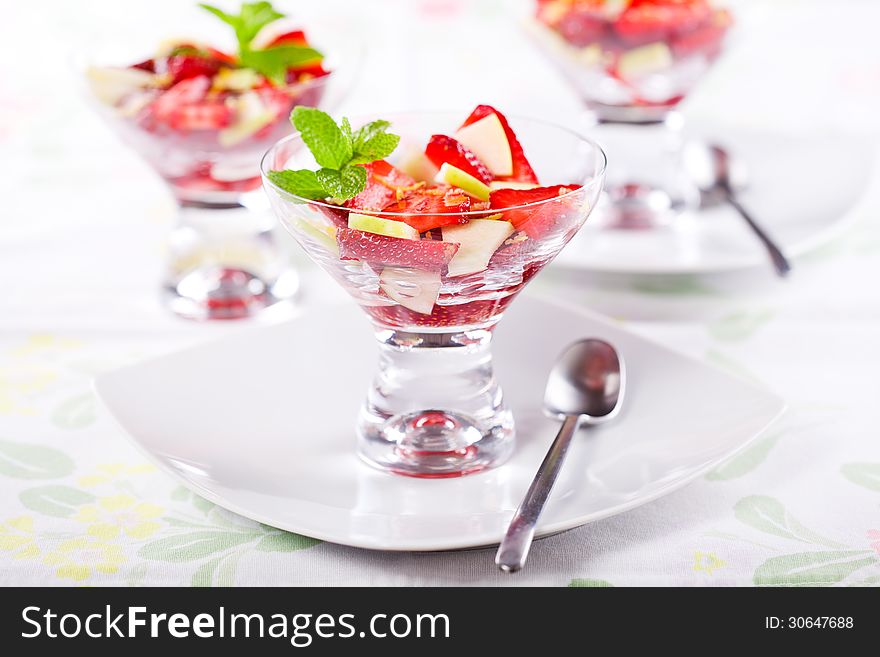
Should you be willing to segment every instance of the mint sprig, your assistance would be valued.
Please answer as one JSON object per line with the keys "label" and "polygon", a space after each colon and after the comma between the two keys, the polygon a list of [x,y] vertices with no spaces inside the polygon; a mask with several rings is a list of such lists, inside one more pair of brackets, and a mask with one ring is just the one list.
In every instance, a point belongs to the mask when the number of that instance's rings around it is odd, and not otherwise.
{"label": "mint sprig", "polygon": [[285,84],[287,70],[291,67],[300,66],[321,61],[324,57],[320,52],[308,46],[286,44],[263,49],[252,49],[252,41],[264,26],[286,15],[274,9],[270,2],[263,1],[252,3],[243,3],[238,15],[232,15],[212,5],[202,3],[198,5],[233,28],[238,44],[238,57],[242,66],[256,70],[277,85]]}
{"label": "mint sprig", "polygon": [[320,168],[317,172],[305,169],[296,170],[270,171],[268,177],[275,185],[294,195],[315,200],[331,198],[341,201],[351,199],[365,189],[367,178],[366,168],[359,165],[386,158],[395,150],[400,140],[399,136],[386,132],[391,123],[384,121],[374,121],[353,132],[347,117],[338,124],[324,112],[315,108],[297,106],[291,114],[291,120]]}

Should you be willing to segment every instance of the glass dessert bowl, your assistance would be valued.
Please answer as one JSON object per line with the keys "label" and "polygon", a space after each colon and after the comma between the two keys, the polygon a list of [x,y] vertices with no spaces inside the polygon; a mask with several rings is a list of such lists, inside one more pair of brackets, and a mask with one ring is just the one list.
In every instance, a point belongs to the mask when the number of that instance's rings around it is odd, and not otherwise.
{"label": "glass dessert bowl", "polygon": [[119,65],[124,59],[116,52],[104,52],[90,58],[85,73],[92,98],[109,125],[164,179],[179,205],[178,221],[169,241],[170,260],[165,287],[170,307],[178,314],[193,318],[242,318],[295,293],[296,279],[270,232],[274,222],[269,213],[256,211],[264,200],[260,191],[259,159],[268,147],[292,131],[287,117],[296,105],[334,107],[350,84],[357,54],[333,47],[327,58],[310,44],[305,32],[265,2],[245,3],[237,17],[212,7],[203,7],[235,29],[239,51],[231,53],[191,39],[163,43],[149,58],[132,59],[131,65]]}
{"label": "glass dessert bowl", "polygon": [[[371,465],[390,472],[421,477],[459,476],[499,465],[513,449],[514,422],[493,374],[490,346],[493,331],[507,307],[530,279],[549,263],[581,227],[598,199],[604,175],[605,155],[596,144],[566,129],[536,120],[508,119],[489,106],[478,106],[452,136],[437,134],[437,130],[455,130],[463,117],[447,114],[400,113],[351,131],[343,119],[340,134],[352,133],[354,165],[342,166],[341,180],[352,166],[362,169],[363,185],[350,188],[344,202],[315,186],[313,168],[318,164],[327,169],[326,152],[314,147],[314,132],[296,122],[305,111],[295,110],[293,120],[300,132],[278,142],[261,161],[264,184],[276,215],[314,261],[324,268],[356,300],[371,319],[381,349],[379,368],[360,413],[357,430],[359,455]],[[359,143],[378,126],[387,148],[359,158]]]}
{"label": "glass dessert bowl", "polygon": [[535,19],[528,24],[542,50],[564,75],[589,110],[595,130],[592,135],[614,154],[615,164],[609,174],[605,190],[611,207],[606,221],[616,227],[648,227],[669,222],[684,211],[697,207],[698,193],[681,166],[681,117],[675,110],[708,71],[721,53],[733,19],[729,11],[708,0],[537,0]]}

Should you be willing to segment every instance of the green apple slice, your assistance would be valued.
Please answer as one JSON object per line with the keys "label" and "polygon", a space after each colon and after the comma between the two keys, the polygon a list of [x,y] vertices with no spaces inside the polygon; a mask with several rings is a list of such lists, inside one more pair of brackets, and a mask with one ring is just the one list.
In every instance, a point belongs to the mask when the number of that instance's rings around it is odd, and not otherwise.
{"label": "green apple slice", "polygon": [[412,147],[408,147],[405,151],[398,164],[397,168],[419,182],[432,183],[438,172],[438,168],[429,160],[422,150]]}
{"label": "green apple slice", "polygon": [[379,281],[380,287],[389,297],[401,305],[417,313],[429,315],[432,311],[440,292],[441,282],[439,271],[427,271],[393,267],[388,267],[382,270]]}
{"label": "green apple slice", "polygon": [[218,136],[219,143],[225,147],[231,147],[250,137],[276,118],[276,114],[267,108],[257,93],[249,90],[234,99],[236,118],[231,125],[219,131]]}
{"label": "green apple slice", "polygon": [[514,227],[510,222],[491,219],[475,219],[466,224],[448,226],[441,228],[443,241],[459,244],[459,249],[448,265],[448,277],[454,277],[463,276],[485,270],[492,256],[505,240],[514,232]]}
{"label": "green apple slice", "polygon": [[491,189],[488,186],[478,179],[464,171],[447,163],[443,163],[434,180],[439,183],[444,183],[461,189],[468,194],[484,201],[489,201]]}
{"label": "green apple slice", "polygon": [[666,69],[672,66],[673,62],[672,54],[668,46],[661,41],[632,49],[619,56],[617,71],[622,78],[629,80],[637,79]]}
{"label": "green apple slice", "polygon": [[414,240],[419,240],[419,234],[417,230],[402,221],[386,219],[377,216],[354,213],[349,213],[348,227],[353,229],[385,236],[399,238]]}
{"label": "green apple slice", "polygon": [[455,133],[454,138],[460,143],[475,154],[486,166],[494,176],[507,176],[513,174],[513,158],[506,132],[498,116],[494,112],[481,119],[460,129]]}
{"label": "green apple slice", "polygon": [[339,253],[339,249],[336,237],[337,230],[335,226],[314,221],[304,218],[297,217],[293,219],[293,226],[338,257]]}
{"label": "green apple slice", "polygon": [[507,189],[526,190],[540,187],[540,185],[526,182],[512,181],[490,181],[489,186],[490,190]]}
{"label": "green apple slice", "polygon": [[101,102],[110,105],[116,105],[127,95],[136,91],[157,86],[157,76],[150,72],[132,68],[98,67],[90,67],[86,73],[92,92]]}

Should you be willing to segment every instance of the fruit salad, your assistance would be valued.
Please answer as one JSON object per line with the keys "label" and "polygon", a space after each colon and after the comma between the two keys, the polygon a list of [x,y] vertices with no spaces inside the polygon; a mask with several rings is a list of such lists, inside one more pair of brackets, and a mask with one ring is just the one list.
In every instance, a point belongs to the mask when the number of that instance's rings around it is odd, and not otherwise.
{"label": "fruit salad", "polygon": [[[263,167],[267,189],[276,212],[309,254],[324,267],[357,299],[378,326],[423,332],[448,332],[459,329],[493,327],[508,304],[534,274],[547,264],[582,225],[601,185],[601,172],[572,181],[540,181],[509,121],[499,110],[480,104],[459,124],[428,126],[447,132],[430,135],[420,128],[406,141],[388,131],[399,124],[376,120],[354,130],[346,118],[339,124],[317,109],[297,107],[291,118],[299,134],[284,141],[267,154]],[[319,170],[283,168],[304,151],[306,144]],[[552,159],[564,160],[562,152]],[[571,134],[559,129],[571,141]]]}
{"label": "fruit salad", "polygon": [[317,106],[321,100],[328,72],[323,65],[323,54],[311,46],[305,32],[284,18],[269,2],[244,3],[236,16],[209,5],[199,5],[234,30],[238,49],[231,53],[190,39],[164,43],[151,57],[122,67],[91,67],[86,74],[95,97],[118,119],[115,124],[174,189],[181,200],[205,203],[231,201],[240,193],[260,187],[259,168],[254,164],[270,145],[291,131],[287,118],[295,105]]}
{"label": "fruit salad", "polygon": [[682,99],[720,53],[724,38],[732,22],[730,12],[712,6],[709,0],[538,0],[536,16],[540,34],[552,48],[562,69],[577,82],[578,90],[589,104],[609,107],[673,107]]}

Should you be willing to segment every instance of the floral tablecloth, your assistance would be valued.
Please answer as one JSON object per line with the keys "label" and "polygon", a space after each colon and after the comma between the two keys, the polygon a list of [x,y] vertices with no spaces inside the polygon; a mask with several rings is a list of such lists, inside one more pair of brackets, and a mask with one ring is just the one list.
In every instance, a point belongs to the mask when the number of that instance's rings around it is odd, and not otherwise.
{"label": "floral tablecloth", "polygon": [[[793,277],[782,283],[763,271],[699,277],[641,278],[577,276],[562,270],[547,271],[533,286],[538,293],[560,295],[612,315],[647,337],[718,365],[783,395],[791,407],[783,419],[745,451],[689,487],[634,511],[538,542],[526,571],[511,578],[494,570],[491,551],[432,554],[387,554],[350,549],[283,532],[235,516],[190,493],[139,455],[94,397],[89,384],[94,374],[240,329],[240,325],[198,325],[170,318],[155,299],[164,237],[174,216],[170,199],[145,166],[115,141],[80,101],[66,62],[71,48],[110,30],[138,25],[141,32],[158,34],[188,9],[178,1],[61,3],[21,6],[22,20],[0,25],[0,67],[5,84],[0,93],[0,189],[4,203],[0,245],[0,584],[105,585],[547,585],[556,586],[667,585],[880,584],[880,381],[874,371],[880,360],[880,176],[876,175],[841,237],[797,262]],[[857,132],[875,140],[874,116],[880,115],[880,51],[869,29],[880,17],[876,3],[851,1],[827,18],[821,2],[740,3],[749,46],[730,54],[688,108],[690,114],[776,130]],[[579,109],[563,83],[532,55],[510,16],[524,9],[519,2],[447,0],[378,3],[288,3],[309,18],[333,17],[349,30],[373,20],[369,34],[375,47],[347,107],[351,112],[450,104],[447,88],[437,89],[418,71],[441,62],[459,72],[462,88],[471,90],[458,106],[484,101],[573,122]],[[305,306],[345,301],[292,247],[292,256],[303,269]],[[18,56],[39,33],[41,49],[25,68]],[[455,25],[459,48],[451,50],[441,35]],[[390,81],[382,74],[393,61],[405,74]]]}

